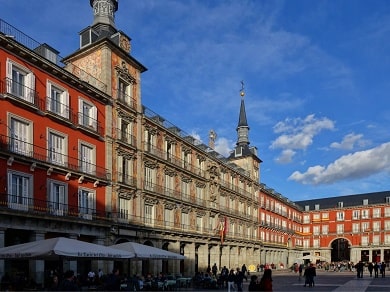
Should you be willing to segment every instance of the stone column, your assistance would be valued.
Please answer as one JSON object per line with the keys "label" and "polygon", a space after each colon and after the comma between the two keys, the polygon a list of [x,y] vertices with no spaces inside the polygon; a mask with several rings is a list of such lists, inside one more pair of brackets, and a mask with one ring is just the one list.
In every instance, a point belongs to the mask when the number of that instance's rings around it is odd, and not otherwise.
{"label": "stone column", "polygon": [[199,272],[205,272],[207,268],[208,264],[208,251],[209,253],[208,245],[206,244],[204,245],[200,245],[198,249],[198,268]]}
{"label": "stone column", "polygon": [[220,253],[220,246],[218,245],[209,245],[210,264],[211,267],[216,263],[218,267],[218,269],[220,269],[219,265]]}
{"label": "stone column", "polygon": [[230,247],[225,245],[225,246],[222,247],[221,254],[221,268],[225,266],[228,268],[229,268],[229,263],[230,251]]}
{"label": "stone column", "polygon": [[[186,243],[184,247],[184,256],[185,254],[186,258],[184,261],[184,270],[183,274],[187,276],[191,276],[195,274],[195,267],[194,263],[195,255],[195,242],[191,242],[193,243]],[[176,270],[177,275],[180,271],[180,261],[176,260],[174,261],[177,267]],[[178,252],[180,249],[180,244],[179,242],[179,247]]]}
{"label": "stone column", "polygon": [[[45,280],[44,273],[44,260],[29,260],[29,268],[30,274],[29,276],[33,279],[35,279],[36,283],[44,285],[44,278]],[[30,240],[31,242],[35,241],[44,240],[45,238],[45,234],[43,233],[37,232],[31,236]]]}

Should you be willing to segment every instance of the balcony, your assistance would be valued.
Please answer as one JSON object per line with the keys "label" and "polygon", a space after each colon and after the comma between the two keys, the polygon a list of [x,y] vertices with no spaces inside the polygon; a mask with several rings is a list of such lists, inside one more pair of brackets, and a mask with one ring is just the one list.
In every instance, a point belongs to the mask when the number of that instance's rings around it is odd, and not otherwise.
{"label": "balcony", "polygon": [[95,119],[89,115],[79,112],[78,115],[78,126],[90,132],[92,132],[98,134],[99,136],[103,136],[104,134],[104,130],[100,122],[99,122]]}
{"label": "balcony", "polygon": [[119,90],[114,90],[114,95],[116,96],[116,100],[123,105],[135,110],[136,108],[136,101],[135,99],[124,92]]}
{"label": "balcony", "polygon": [[77,158],[53,151],[49,149],[40,147],[36,145],[11,137],[3,135],[0,135],[0,151],[12,156],[16,155],[25,160],[26,157],[37,162],[51,165],[53,167],[62,168],[66,170],[66,171],[77,172],[95,177],[104,180],[109,180],[111,176],[107,170],[95,164],[86,162]]}
{"label": "balcony", "polygon": [[121,142],[125,144],[130,145],[134,147],[136,147],[136,137],[132,135],[125,130],[121,129],[115,129],[115,132],[117,141]]}
{"label": "balcony", "polygon": [[26,106],[32,107],[37,110],[42,110],[43,106],[42,102],[39,98],[37,91],[26,86],[22,83],[17,82],[9,78],[6,78],[1,82],[0,87],[1,94],[9,98]]}

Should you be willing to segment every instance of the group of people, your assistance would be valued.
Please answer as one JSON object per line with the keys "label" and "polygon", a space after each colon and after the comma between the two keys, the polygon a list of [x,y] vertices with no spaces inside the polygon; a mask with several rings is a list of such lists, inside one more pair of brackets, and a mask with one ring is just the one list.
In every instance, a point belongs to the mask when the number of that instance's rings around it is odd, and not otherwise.
{"label": "group of people", "polygon": [[[372,273],[374,272],[374,277],[377,278],[378,278],[380,272],[382,278],[386,277],[385,276],[386,264],[385,262],[373,262],[375,263],[369,262],[367,268],[370,274],[370,277],[372,277]],[[356,266],[357,273],[357,277],[359,278],[363,278],[363,274],[364,264],[360,261]]]}
{"label": "group of people", "polygon": [[252,275],[251,277],[251,281],[248,288],[248,291],[273,291],[272,278],[272,270],[270,269],[266,269],[265,268],[264,273],[260,280],[258,278],[256,275]]}

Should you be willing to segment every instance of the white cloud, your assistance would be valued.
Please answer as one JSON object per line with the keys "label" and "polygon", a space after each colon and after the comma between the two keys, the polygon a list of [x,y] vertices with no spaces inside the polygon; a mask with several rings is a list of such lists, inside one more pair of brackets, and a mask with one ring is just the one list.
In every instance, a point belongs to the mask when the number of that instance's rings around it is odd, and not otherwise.
{"label": "white cloud", "polygon": [[342,143],[335,142],[331,143],[330,147],[333,148],[337,149],[350,150],[354,149],[354,147],[357,143],[358,146],[364,146],[369,142],[367,141],[362,139],[363,135],[364,134],[358,134],[350,133],[345,136],[341,142]]}
{"label": "white cloud", "polygon": [[380,146],[367,150],[357,152],[343,156],[327,166],[326,167],[318,165],[310,167],[303,173],[296,171],[289,177],[289,179],[304,184],[311,184],[315,185],[322,184],[330,184],[344,180],[352,180],[367,177],[371,175],[390,170],[390,142],[379,145]]}
{"label": "white cloud", "polygon": [[303,119],[301,118],[290,119],[288,118],[283,121],[277,123],[274,127],[274,133],[282,134],[272,142],[270,148],[273,149],[283,149],[282,154],[275,160],[280,163],[287,163],[291,162],[293,157],[296,153],[296,150],[305,150],[312,144],[315,136],[323,130],[332,130],[334,127],[334,122],[325,117],[321,118],[316,118],[314,114],[311,114]]}
{"label": "white cloud", "polygon": [[215,143],[215,151],[221,154],[226,157],[229,156],[229,155],[233,148],[234,143],[225,138],[218,138]]}
{"label": "white cloud", "polygon": [[293,157],[296,153],[296,152],[290,149],[285,149],[287,150],[283,150],[281,154],[274,160],[278,163],[283,164],[289,163],[291,162]]}

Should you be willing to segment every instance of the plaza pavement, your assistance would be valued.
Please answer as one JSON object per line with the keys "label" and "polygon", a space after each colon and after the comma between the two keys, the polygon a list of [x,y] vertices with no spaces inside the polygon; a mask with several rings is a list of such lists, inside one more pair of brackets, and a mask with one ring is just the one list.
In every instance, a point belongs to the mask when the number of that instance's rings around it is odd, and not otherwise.
{"label": "plaza pavement", "polygon": [[[364,273],[363,278],[357,278],[356,273],[348,271],[338,272],[326,272],[321,270],[317,270],[317,275],[315,278],[315,287],[303,287],[304,283],[304,279],[299,279],[299,276],[295,272],[285,271],[273,271],[273,292],[284,291],[288,291],[292,292],[299,291],[329,291],[340,292],[355,291],[353,292],[370,291],[390,291],[390,270],[388,273],[387,277],[383,278],[379,274],[379,278],[370,278],[368,272]],[[201,291],[205,292],[214,291],[227,291],[227,289],[210,290],[189,288],[187,289],[180,289],[182,290]],[[243,291],[248,291],[249,277],[248,278],[248,282],[244,281]],[[259,276],[261,276],[261,273],[253,273]]]}

